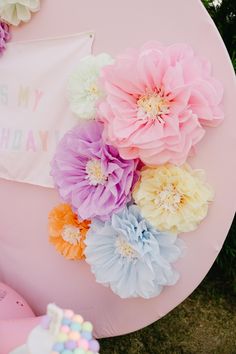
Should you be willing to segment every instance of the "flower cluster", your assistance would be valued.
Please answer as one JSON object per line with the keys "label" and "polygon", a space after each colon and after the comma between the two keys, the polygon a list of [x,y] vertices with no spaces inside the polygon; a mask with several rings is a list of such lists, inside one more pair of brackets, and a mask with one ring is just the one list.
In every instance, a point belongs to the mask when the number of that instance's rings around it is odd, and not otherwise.
{"label": "flower cluster", "polygon": [[[207,214],[209,204],[213,199],[213,190],[206,184],[203,170],[193,170],[186,162],[188,155],[205,134],[205,126],[216,126],[223,118],[221,105],[222,91],[220,83],[212,76],[209,62],[195,55],[192,49],[182,44],[166,47],[156,42],[148,42],[139,50],[129,50],[114,60],[106,54],[86,57],[80,62],[76,71],[70,78],[68,91],[71,109],[78,116],[78,124],[61,139],[53,160],[51,174],[63,200],[71,206],[79,220],[90,220],[84,241],[84,254],[98,282],[109,287],[122,298],[137,297],[149,298],[158,295],[164,287],[175,284],[179,276],[172,264],[182,255],[182,244],[177,237],[178,233],[194,231]],[[74,230],[68,229],[69,239]],[[63,228],[64,241],[67,234]]]}
{"label": "flower cluster", "polygon": [[9,25],[17,26],[22,22],[20,21],[27,22],[31,19],[31,12],[37,12],[40,8],[40,0],[0,0],[0,57],[6,48],[6,44],[11,38]]}
{"label": "flower cluster", "polygon": [[35,12],[39,11],[40,7],[40,0],[1,0],[0,5],[0,18],[4,21],[14,26],[18,26],[21,22],[28,22],[31,18],[31,12]]}

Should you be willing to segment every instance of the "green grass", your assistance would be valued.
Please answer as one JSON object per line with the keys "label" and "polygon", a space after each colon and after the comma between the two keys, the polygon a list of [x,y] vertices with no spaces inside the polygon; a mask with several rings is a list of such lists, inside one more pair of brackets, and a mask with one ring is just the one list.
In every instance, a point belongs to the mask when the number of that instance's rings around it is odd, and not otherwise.
{"label": "green grass", "polygon": [[187,299],[170,313],[155,323],[141,330],[125,336],[101,340],[101,354],[168,354],[183,353],[190,354],[194,353],[199,354],[232,354],[236,353],[236,300],[231,281],[231,279],[222,277],[222,273],[218,275],[212,272],[205,279],[195,292]]}

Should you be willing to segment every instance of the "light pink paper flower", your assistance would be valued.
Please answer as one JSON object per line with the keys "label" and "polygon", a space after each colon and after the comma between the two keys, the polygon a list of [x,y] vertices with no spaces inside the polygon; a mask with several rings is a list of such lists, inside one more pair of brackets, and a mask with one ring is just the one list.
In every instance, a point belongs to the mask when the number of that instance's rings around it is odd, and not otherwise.
{"label": "light pink paper flower", "polygon": [[205,132],[204,125],[215,126],[223,119],[223,113],[220,105],[223,93],[221,84],[211,76],[211,68],[208,61],[196,56],[191,48],[183,44],[178,44],[166,47],[155,41],[146,43],[140,50],[129,50],[118,58],[114,64],[103,69],[102,80],[107,95],[105,101],[101,103],[99,108],[101,119],[105,124],[104,138],[111,144],[117,147],[122,157],[126,159],[140,158],[145,164],[156,165],[166,163],[180,164],[184,163],[192,147],[202,139]]}

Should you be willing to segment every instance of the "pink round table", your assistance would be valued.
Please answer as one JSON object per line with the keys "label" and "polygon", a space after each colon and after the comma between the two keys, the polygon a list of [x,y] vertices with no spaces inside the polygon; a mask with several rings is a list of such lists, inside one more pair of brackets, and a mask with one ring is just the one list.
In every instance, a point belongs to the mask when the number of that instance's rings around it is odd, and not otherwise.
{"label": "pink round table", "polygon": [[1,180],[0,185],[0,281],[4,281],[23,295],[38,315],[45,312],[47,302],[54,302],[63,307],[68,307],[83,315],[94,323],[96,336],[105,337],[123,334],[139,329],[161,318],[186,298],[198,285],[209,270],[221,248],[233,218],[236,197],[235,180],[236,167],[235,162],[236,140],[235,117],[236,107],[234,73],[225,47],[213,22],[199,0],[147,0],[143,1],[131,0],[112,1],[108,0],[42,0],[42,10],[35,15],[30,23],[14,30],[13,41],[59,36],[91,30],[95,30],[95,42],[93,50],[95,54],[105,51],[115,55],[128,47],[138,46],[150,39],[159,40],[167,44],[178,42],[185,42],[190,44],[198,54],[207,57],[212,63],[214,76],[223,82],[225,92],[224,97],[225,121],[219,128],[208,129],[206,137],[197,148],[197,155],[189,160],[192,166],[205,169],[210,183],[216,192],[215,199],[210,208],[208,217],[203,221],[196,232],[180,235],[187,247],[184,257],[175,264],[181,275],[180,281],[174,286],[165,289],[160,296],[149,300],[137,299],[122,300],[108,289],[96,283],[88,265],[84,262],[67,261],[55,252],[54,248],[47,241],[47,217],[49,210],[59,202],[59,198],[55,190]]}

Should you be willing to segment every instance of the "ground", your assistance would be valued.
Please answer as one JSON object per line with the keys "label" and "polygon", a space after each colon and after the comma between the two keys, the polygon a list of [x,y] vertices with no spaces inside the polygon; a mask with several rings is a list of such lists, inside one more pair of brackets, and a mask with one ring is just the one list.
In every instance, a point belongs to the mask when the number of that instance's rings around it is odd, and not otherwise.
{"label": "ground", "polygon": [[236,354],[236,296],[230,277],[222,274],[218,268],[214,267],[213,269],[191,296],[187,299],[170,313],[160,320],[144,329],[125,336],[101,340],[101,354],[183,354]]}

